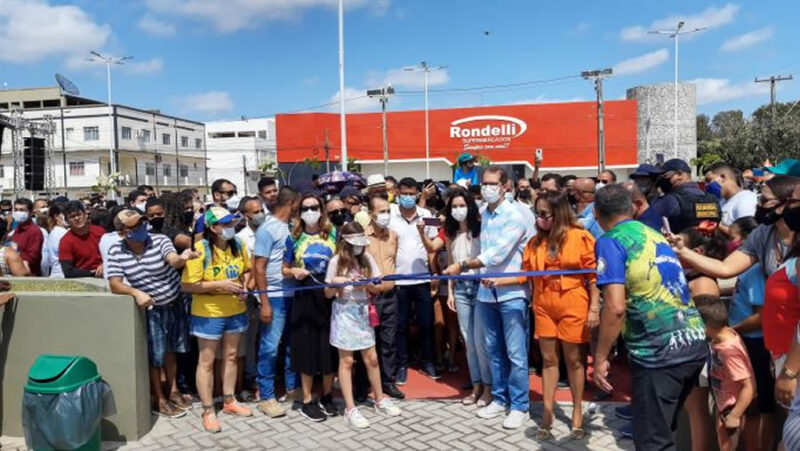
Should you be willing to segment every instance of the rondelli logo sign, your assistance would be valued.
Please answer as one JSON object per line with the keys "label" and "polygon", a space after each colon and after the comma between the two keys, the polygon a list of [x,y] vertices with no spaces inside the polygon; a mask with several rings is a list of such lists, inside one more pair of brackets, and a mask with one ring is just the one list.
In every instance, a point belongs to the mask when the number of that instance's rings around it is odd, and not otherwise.
{"label": "rondelli logo sign", "polygon": [[[515,117],[496,115],[483,115],[463,118],[452,122],[450,128],[450,138],[489,138],[494,137],[511,139],[516,138],[524,134],[527,129],[527,124],[523,121]],[[491,120],[491,123],[483,125],[479,122],[486,122]]]}

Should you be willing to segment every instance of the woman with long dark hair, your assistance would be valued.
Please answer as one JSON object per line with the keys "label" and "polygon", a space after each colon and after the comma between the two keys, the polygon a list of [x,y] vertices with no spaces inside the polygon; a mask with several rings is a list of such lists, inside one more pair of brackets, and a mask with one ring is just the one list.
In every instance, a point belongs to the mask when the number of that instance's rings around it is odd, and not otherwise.
{"label": "woman with long dark hair", "polygon": [[[571,438],[579,440],[585,437],[581,404],[583,399],[585,372],[584,363],[584,347],[589,341],[589,330],[597,326],[599,319],[599,291],[595,283],[597,277],[593,274],[550,276],[533,278],[533,310],[535,318],[535,329],[538,336],[543,360],[543,393],[544,411],[537,438],[544,441],[552,437],[550,431],[554,418],[555,395],[559,377],[559,346],[562,351],[566,363],[573,404]],[[595,269],[594,237],[578,223],[565,194],[549,192],[538,197],[535,203],[537,235],[528,243],[523,256],[523,271]]]}
{"label": "woman with long dark hair", "polygon": [[[479,279],[465,279],[461,280],[449,280],[447,304],[450,309],[457,313],[460,332],[465,344],[470,377],[473,391],[461,401],[465,405],[477,404],[481,408],[492,402],[491,387],[492,381],[489,358],[484,338],[483,322],[475,312],[479,283]],[[465,189],[452,190],[444,211],[445,219],[444,229],[445,233],[448,264],[474,259],[480,252],[480,214],[472,195]],[[470,270],[464,274],[475,274],[477,270]]]}
{"label": "woman with long dark hair", "polygon": [[[332,399],[332,388],[334,365],[333,350],[330,344],[331,302],[325,296],[323,288],[295,291],[289,326],[289,334],[292,370],[301,373],[302,397],[301,414],[311,421],[324,421],[327,417],[336,415],[337,411]],[[295,279],[300,286],[316,285],[324,281],[329,262],[336,250],[337,231],[329,221],[322,201],[314,192],[302,195],[300,206],[300,216],[287,243],[283,266],[283,276]],[[312,402],[313,377],[318,374],[322,375],[323,388],[322,395],[317,403]]]}
{"label": "woman with long dark hair", "polygon": [[251,260],[247,246],[235,237],[235,226],[241,219],[239,215],[232,214],[222,207],[214,206],[205,211],[203,239],[195,243],[194,249],[201,255],[197,258],[187,261],[182,278],[183,291],[192,294],[191,313],[191,334],[198,338],[199,356],[196,377],[197,388],[203,407],[203,426],[206,431],[216,433],[221,431],[213,403],[214,365],[217,348],[222,345],[222,386],[224,402],[223,413],[241,416],[252,416],[252,409],[238,404],[234,395],[236,386],[239,340],[248,327],[245,302],[241,294],[249,289]]}
{"label": "woman with long dark hair", "polygon": [[175,247],[178,252],[182,252],[183,250],[192,246],[192,232],[195,216],[192,192],[185,190],[178,193],[170,193],[162,195],[162,200],[164,208],[164,220],[163,233],[172,240]]}

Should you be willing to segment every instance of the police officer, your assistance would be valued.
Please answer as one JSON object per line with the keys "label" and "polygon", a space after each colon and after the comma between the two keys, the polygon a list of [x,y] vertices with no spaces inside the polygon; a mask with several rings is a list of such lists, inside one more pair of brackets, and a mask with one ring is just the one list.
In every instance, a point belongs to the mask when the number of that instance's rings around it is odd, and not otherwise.
{"label": "police officer", "polygon": [[697,226],[702,220],[711,220],[719,223],[720,217],[720,209],[717,199],[699,188],[698,184],[692,181],[691,169],[687,163],[680,159],[672,159],[665,162],[660,169],[661,173],[657,180],[657,185],[664,195],[653,203],[650,208],[657,216],[666,217],[669,222],[670,228],[673,233],[678,233],[687,228]]}

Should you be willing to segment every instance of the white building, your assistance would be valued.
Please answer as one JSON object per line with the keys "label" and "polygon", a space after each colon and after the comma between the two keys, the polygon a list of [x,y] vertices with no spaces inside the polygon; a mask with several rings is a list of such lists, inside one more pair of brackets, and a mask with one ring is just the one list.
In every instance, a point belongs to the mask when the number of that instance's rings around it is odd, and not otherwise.
{"label": "white building", "polygon": [[210,183],[219,178],[226,178],[236,185],[240,196],[256,194],[257,190],[257,183],[261,174],[260,167],[271,163],[277,168],[275,132],[275,118],[265,118],[251,119],[243,118],[242,120],[209,122],[205,123],[207,138],[208,168],[208,179]]}
{"label": "white building", "polygon": [[[54,183],[53,192],[65,194],[72,198],[90,193],[99,176],[109,174],[109,148],[112,142],[117,163],[117,171],[121,173],[120,191],[123,195],[142,184],[151,185],[159,192],[177,191],[188,187],[201,189],[205,193],[205,127],[203,123],[162,114],[156,110],[144,110],[122,105],[111,105],[113,130],[109,120],[109,107],[106,103],[61,93],[58,87],[0,91],[0,112],[18,107],[26,120],[41,120],[48,115],[53,118],[56,127],[53,150]],[[4,195],[13,194],[13,168],[11,130],[5,130],[0,151],[0,181]],[[26,191],[26,195],[37,195]]]}

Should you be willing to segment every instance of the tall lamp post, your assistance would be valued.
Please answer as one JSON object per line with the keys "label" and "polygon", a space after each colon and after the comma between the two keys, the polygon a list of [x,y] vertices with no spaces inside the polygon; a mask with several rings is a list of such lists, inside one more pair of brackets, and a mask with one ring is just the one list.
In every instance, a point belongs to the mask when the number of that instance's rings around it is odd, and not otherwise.
{"label": "tall lamp post", "polygon": [[429,67],[425,61],[422,61],[418,67],[413,67],[403,68],[407,71],[419,71],[424,72],[424,94],[425,128],[425,146],[426,156],[425,160],[426,164],[426,178],[430,179],[430,159],[429,136],[429,122],[428,115],[429,111],[428,104],[428,80],[430,72],[445,69],[446,66]]}
{"label": "tall lamp post", "polygon": [[684,22],[680,20],[674,30],[652,30],[648,31],[648,34],[653,34],[666,35],[670,38],[675,38],[675,70],[674,93],[674,131],[673,144],[674,158],[678,158],[678,88],[679,48],[679,36],[682,34],[687,34],[699,32],[705,30],[705,27],[688,30],[683,30]]}
{"label": "tall lamp post", "polygon": [[[110,160],[109,169],[109,181],[110,175],[116,172],[116,165],[114,151],[115,144],[114,139],[116,132],[113,120],[112,97],[111,64],[122,65],[124,61],[134,58],[131,56],[118,57],[102,55],[96,51],[91,51],[89,61],[103,63],[106,65],[107,73],[107,92],[108,102],[109,132],[109,156]],[[116,194],[113,190],[108,194],[112,200],[116,198]]]}
{"label": "tall lamp post", "polygon": [[394,88],[390,85],[386,86],[388,87],[369,90],[367,91],[367,95],[372,98],[378,98],[381,104],[382,114],[382,141],[384,165],[384,175],[389,176],[388,165],[388,154],[387,133],[387,129],[386,106],[390,97],[395,93]]}
{"label": "tall lamp post", "polygon": [[343,0],[339,0],[338,5],[338,35],[339,47],[338,51],[339,55],[339,88],[340,117],[341,149],[341,159],[342,171],[347,171],[348,162],[347,159],[347,138],[344,91],[345,82],[344,81],[344,11]]}

